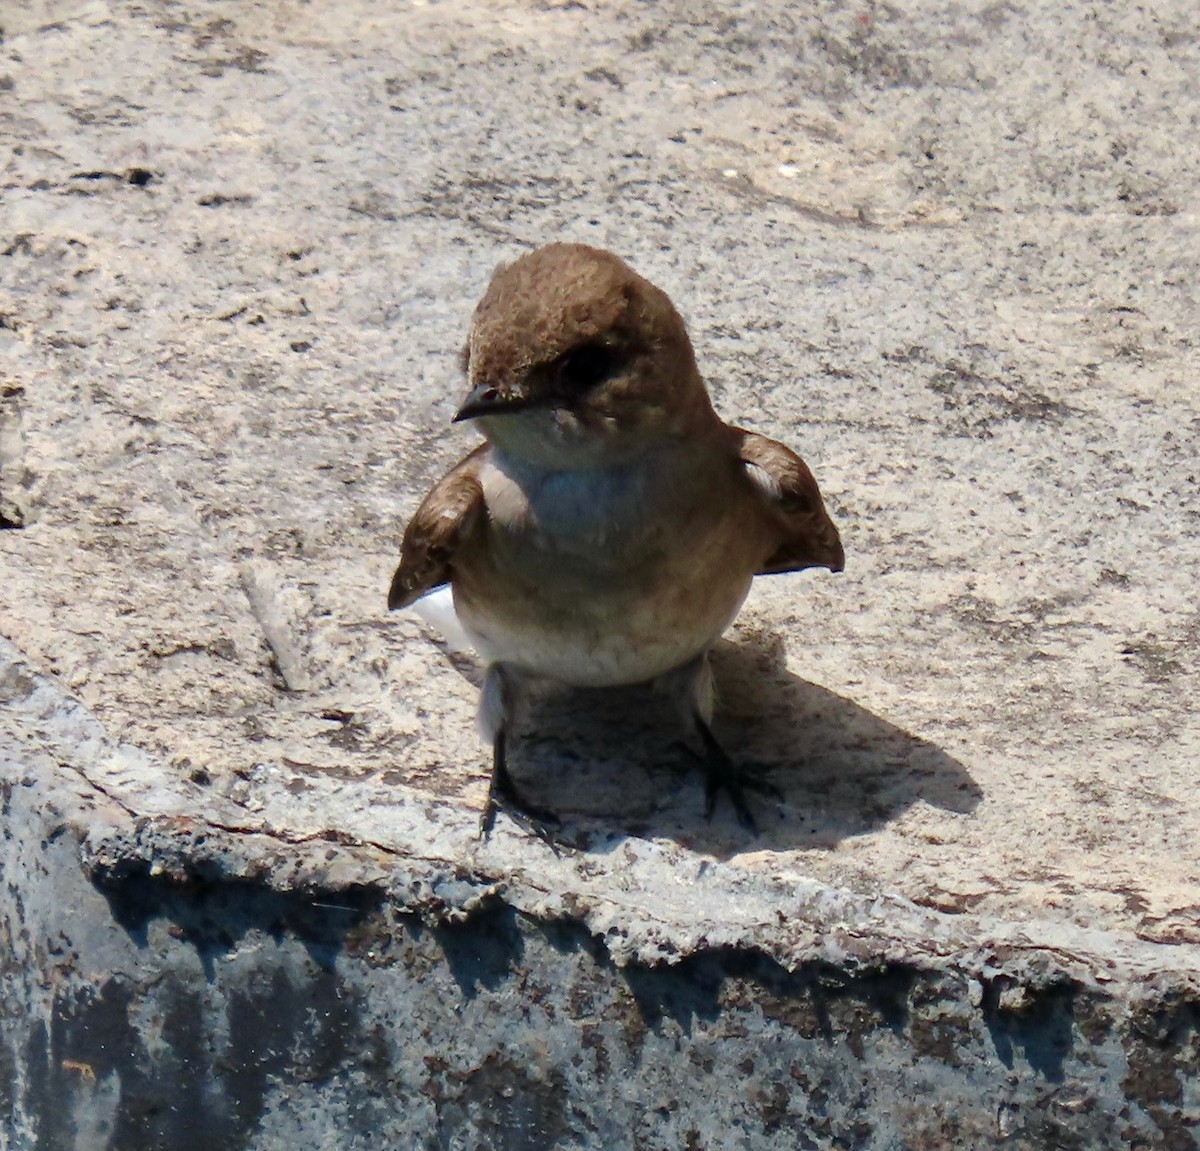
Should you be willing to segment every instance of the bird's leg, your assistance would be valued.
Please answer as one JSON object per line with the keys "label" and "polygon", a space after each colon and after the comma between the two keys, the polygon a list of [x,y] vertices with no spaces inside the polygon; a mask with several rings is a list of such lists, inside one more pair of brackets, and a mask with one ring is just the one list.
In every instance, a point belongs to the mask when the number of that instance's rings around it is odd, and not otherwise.
{"label": "bird's leg", "polygon": [[501,664],[493,664],[488,667],[482,692],[478,719],[481,733],[491,739],[493,751],[492,771],[479,830],[480,838],[487,840],[493,828],[496,814],[502,804],[515,819],[553,847],[553,840],[549,828],[561,823],[555,814],[524,799],[515,786],[507,765],[507,735],[512,716],[517,688],[513,673]]}
{"label": "bird's leg", "polygon": [[556,814],[548,809],[532,803],[523,797],[517,789],[507,768],[506,743],[506,732],[503,728],[497,732],[493,742],[493,765],[485,805],[480,822],[480,839],[488,839],[493,828],[497,811],[503,806],[514,820],[544,841],[557,853],[552,829],[559,826],[561,822]]}
{"label": "bird's leg", "polygon": [[493,741],[493,760],[487,795],[479,829],[480,838],[487,839],[493,828],[501,797],[511,798],[514,791],[512,781],[507,768],[506,755],[506,732],[502,728],[496,732]]}
{"label": "bird's leg", "polygon": [[685,724],[697,734],[703,747],[703,753],[699,755],[682,745],[692,758],[699,762],[705,778],[705,815],[709,820],[713,816],[718,795],[723,791],[728,795],[740,823],[755,834],[758,828],[745,797],[745,791],[750,790],[779,799],[783,798],[774,785],[737,766],[715,737],[710,727],[714,697],[713,680],[707,652],[692,661],[658,681],[658,685],[675,699]]}
{"label": "bird's leg", "polygon": [[757,834],[758,826],[745,799],[745,791],[750,790],[779,799],[783,798],[777,788],[766,780],[759,779],[743,770],[739,769],[714,736],[707,722],[698,714],[694,714],[693,721],[704,748],[703,756],[699,757],[705,780],[705,817],[710,820],[714,813],[718,795],[722,790],[728,795],[739,822],[749,831]]}

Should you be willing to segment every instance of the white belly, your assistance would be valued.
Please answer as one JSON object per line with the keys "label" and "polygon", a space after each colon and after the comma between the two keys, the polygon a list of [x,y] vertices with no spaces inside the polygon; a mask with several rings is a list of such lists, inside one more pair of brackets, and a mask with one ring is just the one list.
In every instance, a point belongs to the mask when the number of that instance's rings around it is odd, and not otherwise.
{"label": "white belly", "polygon": [[687,595],[664,597],[647,595],[640,604],[624,594],[610,597],[599,591],[586,610],[580,610],[569,621],[554,613],[542,620],[526,617],[516,620],[457,603],[460,622],[478,652],[489,662],[510,663],[525,672],[579,687],[612,686],[644,682],[672,670],[708,650],[733,620],[749,589],[751,577],[748,573],[736,585],[724,581],[721,595],[713,596],[711,586],[689,604]]}

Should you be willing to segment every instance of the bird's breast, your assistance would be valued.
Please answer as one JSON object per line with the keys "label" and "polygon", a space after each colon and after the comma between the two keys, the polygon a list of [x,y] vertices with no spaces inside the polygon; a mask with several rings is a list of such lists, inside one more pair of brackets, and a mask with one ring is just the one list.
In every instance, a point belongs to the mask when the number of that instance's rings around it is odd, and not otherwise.
{"label": "bird's breast", "polygon": [[640,682],[669,671],[707,649],[731,621],[748,591],[755,560],[754,547],[732,501],[704,470],[694,475],[676,461],[650,459],[638,466],[615,469],[529,474],[500,466],[482,475],[488,517],[477,546],[456,567],[453,588],[459,616],[487,658],[513,663],[532,673],[582,686]]}
{"label": "bird's breast", "polygon": [[567,557],[575,554],[597,564],[620,563],[626,558],[625,553],[652,549],[661,529],[660,494],[655,492],[652,479],[640,472],[618,471],[595,474],[588,472],[551,473],[525,493],[524,511],[509,519],[502,519],[498,542],[514,549],[526,548]]}

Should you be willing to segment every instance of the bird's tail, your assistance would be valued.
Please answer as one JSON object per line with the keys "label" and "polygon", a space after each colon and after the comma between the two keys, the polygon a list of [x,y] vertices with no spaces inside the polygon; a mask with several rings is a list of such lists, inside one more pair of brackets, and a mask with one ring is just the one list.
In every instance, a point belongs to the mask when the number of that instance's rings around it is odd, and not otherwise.
{"label": "bird's tail", "polygon": [[455,609],[451,587],[447,584],[435,589],[414,602],[410,609],[421,621],[440,635],[446,647],[453,652],[474,653],[476,647],[460,622]]}

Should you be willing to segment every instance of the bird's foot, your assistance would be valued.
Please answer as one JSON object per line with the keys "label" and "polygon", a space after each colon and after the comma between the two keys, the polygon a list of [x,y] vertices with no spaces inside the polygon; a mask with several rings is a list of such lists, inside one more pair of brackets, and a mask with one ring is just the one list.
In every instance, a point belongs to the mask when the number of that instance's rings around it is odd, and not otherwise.
{"label": "bird's foot", "polygon": [[520,827],[541,839],[558,854],[554,832],[561,827],[561,821],[553,811],[527,801],[517,789],[507,768],[505,732],[501,731],[495,738],[492,774],[483,812],[480,820],[479,837],[487,841],[494,826],[496,814],[502,807]]}
{"label": "bird's foot", "polygon": [[715,811],[717,800],[721,792],[727,793],[740,825],[756,835],[759,829],[746,798],[746,792],[752,792],[779,801],[784,798],[780,790],[758,770],[745,765],[737,765],[716,739],[705,722],[697,717],[697,729],[704,747],[703,754],[698,754],[683,745],[692,759],[699,763],[705,779],[705,818],[711,820]]}

